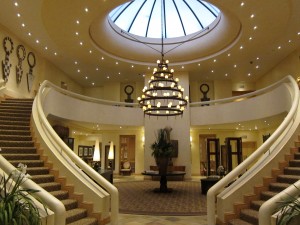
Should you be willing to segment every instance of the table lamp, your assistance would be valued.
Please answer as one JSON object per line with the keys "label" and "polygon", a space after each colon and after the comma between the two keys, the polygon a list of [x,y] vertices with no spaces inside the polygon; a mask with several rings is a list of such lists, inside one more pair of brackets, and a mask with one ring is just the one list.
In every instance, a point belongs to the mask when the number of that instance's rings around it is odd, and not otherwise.
{"label": "table lamp", "polygon": [[99,139],[97,138],[95,142],[95,146],[93,156],[93,160],[94,164],[93,167],[97,172],[100,168],[100,164],[99,163],[101,159],[100,154],[99,143]]}

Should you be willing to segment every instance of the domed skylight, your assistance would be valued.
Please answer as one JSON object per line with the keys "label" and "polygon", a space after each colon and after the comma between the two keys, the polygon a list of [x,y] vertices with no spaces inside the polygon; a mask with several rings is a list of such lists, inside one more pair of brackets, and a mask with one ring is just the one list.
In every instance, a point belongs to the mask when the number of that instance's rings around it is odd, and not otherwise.
{"label": "domed skylight", "polygon": [[[140,36],[150,38],[163,38],[170,38],[181,37],[198,32],[206,28],[215,21],[220,12],[218,8],[204,1],[198,0],[135,0],[124,4],[114,9],[109,15],[110,19],[121,29],[129,33]],[[163,35],[162,32],[162,27],[163,29]]]}

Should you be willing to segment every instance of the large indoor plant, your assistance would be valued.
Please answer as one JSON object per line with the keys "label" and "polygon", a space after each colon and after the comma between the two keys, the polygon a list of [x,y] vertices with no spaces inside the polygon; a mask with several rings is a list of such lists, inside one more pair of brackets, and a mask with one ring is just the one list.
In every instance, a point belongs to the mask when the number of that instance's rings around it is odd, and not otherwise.
{"label": "large indoor plant", "polygon": [[1,180],[0,181],[0,225],[41,225],[41,218],[37,207],[34,202],[30,196],[32,194],[38,192],[38,190],[21,188],[21,186],[29,177],[26,173],[26,165],[19,164],[18,169],[14,171],[7,176],[4,173],[2,176],[0,175]]}
{"label": "large indoor plant", "polygon": [[151,146],[152,151],[152,155],[155,158],[159,171],[160,174],[166,174],[169,161],[173,153],[173,147],[171,143],[170,136],[172,129],[173,128],[167,127],[158,130],[156,136],[156,140]]}

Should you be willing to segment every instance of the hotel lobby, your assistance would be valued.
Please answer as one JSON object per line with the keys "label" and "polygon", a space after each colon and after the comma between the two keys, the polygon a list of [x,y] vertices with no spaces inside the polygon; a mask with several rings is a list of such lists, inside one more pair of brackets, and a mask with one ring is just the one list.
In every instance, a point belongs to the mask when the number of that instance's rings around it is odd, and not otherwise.
{"label": "hotel lobby", "polygon": [[[282,162],[288,150],[279,149],[298,147],[291,143],[297,132],[297,116],[297,94],[294,90],[300,75],[300,2],[296,0],[237,1],[163,0],[144,0],[127,1],[121,0],[75,1],[42,0],[26,2],[16,1],[3,1],[0,11],[0,39],[4,41],[0,51],[3,66],[0,82],[1,102],[8,98],[25,98],[34,99],[30,124],[35,139],[61,176],[71,178],[66,182],[74,184],[76,192],[84,192],[87,202],[91,202],[95,196],[103,198],[95,206],[94,210],[103,214],[99,224],[148,225],[173,224],[244,224],[230,221],[240,217],[233,204],[243,201],[244,196],[252,192],[264,191],[265,186],[253,190],[254,186],[266,184],[264,178],[274,173],[272,169]],[[184,171],[183,182],[195,182],[199,184],[199,192],[201,196],[201,179],[217,176],[220,187],[211,190],[206,199],[208,215],[137,215],[119,212],[118,203],[114,212],[109,210],[115,203],[110,191],[117,195],[115,187],[118,183],[152,181],[153,177],[142,175],[156,167],[156,161],[152,154],[151,145],[156,141],[158,129],[171,128],[170,139],[177,150],[169,166],[173,171]],[[112,173],[112,185],[98,177],[106,188],[98,190],[90,184],[85,175],[77,171],[77,167],[94,178],[95,165]],[[266,151],[276,149],[268,167],[258,171],[262,163],[258,163]],[[219,166],[225,166],[225,178],[218,170]],[[237,184],[225,193],[223,189],[233,183]],[[242,175],[249,180],[248,186],[244,179],[238,179]],[[295,126],[295,130],[292,134],[287,128]],[[76,168],[68,165],[69,161],[75,162]],[[97,149],[99,155],[97,160],[93,157]],[[63,152],[62,157],[54,151]],[[234,153],[229,156],[229,149]],[[244,209],[244,204],[237,211]],[[156,95],[165,92],[161,97]],[[211,214],[213,208],[216,213]]]}

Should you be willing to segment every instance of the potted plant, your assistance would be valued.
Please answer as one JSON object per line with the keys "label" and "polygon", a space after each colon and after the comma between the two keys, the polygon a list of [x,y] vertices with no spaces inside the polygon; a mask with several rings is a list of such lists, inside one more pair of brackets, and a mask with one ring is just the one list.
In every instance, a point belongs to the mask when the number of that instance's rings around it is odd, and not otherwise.
{"label": "potted plant", "polygon": [[294,197],[290,196],[288,199],[279,203],[279,207],[278,208],[279,212],[279,216],[277,217],[276,224],[278,225],[297,224],[299,223],[293,223],[298,221],[299,220],[295,221],[293,220],[297,219],[295,218],[300,216],[300,202],[298,199],[298,197]]}
{"label": "potted plant", "polygon": [[151,146],[152,151],[152,155],[155,159],[158,167],[159,169],[159,173],[163,175],[167,173],[167,169],[169,161],[173,152],[173,147],[171,143],[170,136],[172,129],[173,128],[167,127],[158,130],[156,136],[156,140]]}
{"label": "potted plant", "polygon": [[18,170],[14,171],[6,177],[3,173],[0,182],[0,224],[7,225],[20,225],[18,224],[27,225],[41,225],[41,219],[38,208],[30,197],[31,194],[38,192],[38,190],[30,189],[23,189],[21,186],[29,176],[26,173],[26,165],[20,164],[18,166]]}

